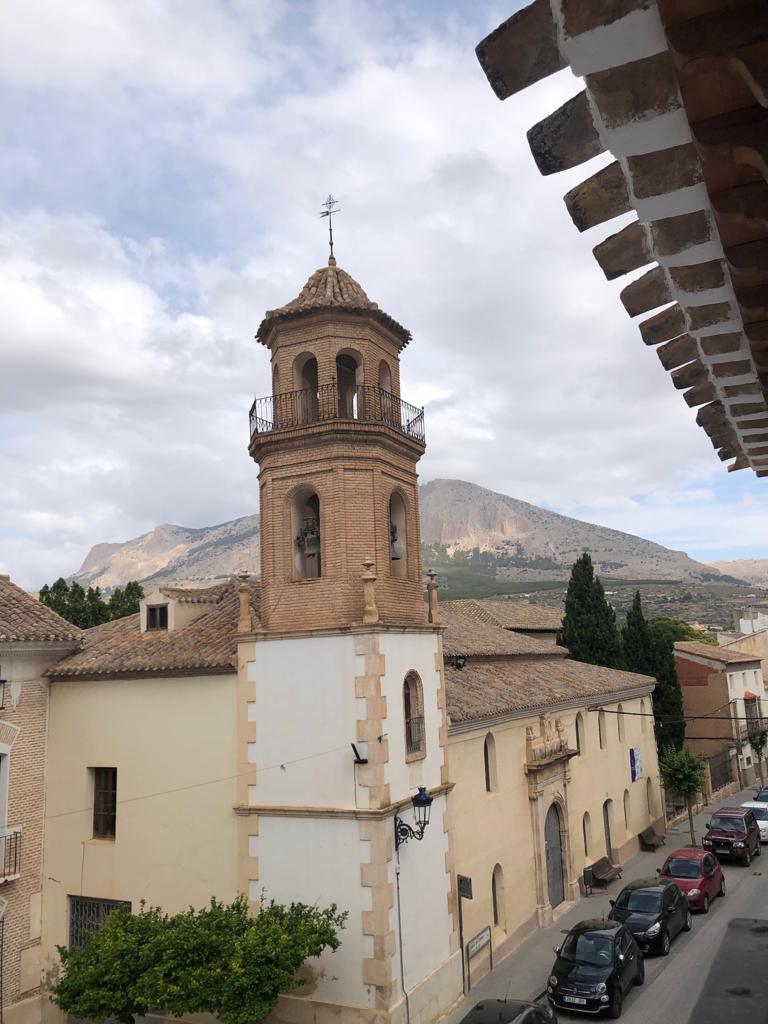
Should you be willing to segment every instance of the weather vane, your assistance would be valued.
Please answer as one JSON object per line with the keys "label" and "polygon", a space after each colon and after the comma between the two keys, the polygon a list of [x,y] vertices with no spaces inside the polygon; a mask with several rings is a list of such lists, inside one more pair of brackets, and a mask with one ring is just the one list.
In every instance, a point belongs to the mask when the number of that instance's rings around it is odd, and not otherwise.
{"label": "weather vane", "polygon": [[320,214],[321,218],[328,218],[329,224],[330,261],[334,261],[332,223],[332,215],[341,211],[334,208],[338,205],[338,201],[334,199],[330,193],[323,204],[324,209]]}

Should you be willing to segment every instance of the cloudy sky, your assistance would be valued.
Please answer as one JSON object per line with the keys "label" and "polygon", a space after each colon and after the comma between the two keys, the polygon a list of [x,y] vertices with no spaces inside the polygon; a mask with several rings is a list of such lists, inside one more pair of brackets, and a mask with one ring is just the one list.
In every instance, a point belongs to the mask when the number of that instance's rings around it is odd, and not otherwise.
{"label": "cloudy sky", "polygon": [[568,70],[501,104],[493,95],[474,56],[474,44],[512,11],[515,3],[300,0],[69,0],[24,0],[5,9],[0,46],[3,141],[0,168],[0,293],[2,365],[0,376],[0,567],[28,588],[75,570],[93,542],[126,540],[164,521],[201,527],[257,510],[256,468],[247,455],[247,411],[253,397],[269,391],[268,354],[252,339],[264,311],[291,299],[328,254],[320,203],[330,191],[342,201],[335,234],[338,260],[380,305],[414,332],[403,365],[403,397],[427,409],[428,448],[420,478],[457,477],[587,520],[636,533],[702,558],[766,556],[767,485],[745,472],[729,475],[617,299],[622,282],[608,284],[591,255],[592,247],[623,222],[578,235],[561,200],[568,188],[607,160],[547,179],[538,175],[524,131],[581,87]]}

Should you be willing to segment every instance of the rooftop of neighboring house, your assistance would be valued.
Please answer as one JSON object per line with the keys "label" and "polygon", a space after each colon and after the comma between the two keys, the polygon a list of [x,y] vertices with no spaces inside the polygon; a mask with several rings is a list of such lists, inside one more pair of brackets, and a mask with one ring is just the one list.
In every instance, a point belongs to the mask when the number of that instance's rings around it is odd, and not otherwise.
{"label": "rooftop of neighboring house", "polygon": [[78,643],[84,634],[76,627],[11,581],[8,575],[2,574],[0,578],[0,642],[17,641],[53,641]]}
{"label": "rooftop of neighboring house", "polygon": [[[119,676],[131,673],[171,674],[182,672],[198,672],[233,671],[236,666],[239,605],[238,584],[235,580],[208,588],[162,588],[161,592],[170,599],[186,603],[211,605],[196,618],[179,628],[170,630],[141,630],[141,615],[137,613],[85,630],[82,649],[54,665],[47,674],[53,678],[104,676]],[[259,624],[260,588],[259,582],[251,582],[251,607],[254,625]]]}
{"label": "rooftop of neighboring house", "polygon": [[730,645],[723,647],[692,641],[677,641],[674,646],[675,655],[691,655],[721,663],[725,665],[760,661],[759,656],[752,653],[747,653],[730,649]]}
{"label": "rooftop of neighboring house", "polygon": [[548,657],[563,657],[568,654],[565,648],[554,646],[550,642],[515,632],[501,623],[498,618],[482,608],[479,602],[468,600],[443,601],[440,605],[440,619],[446,630],[443,640],[444,654],[449,657],[462,656],[503,656],[538,655]]}
{"label": "rooftop of neighboring house", "polygon": [[510,631],[552,633],[558,631],[562,623],[564,611],[535,604],[519,599],[492,599],[478,600],[462,600],[443,602],[440,607],[444,608],[448,605],[459,606],[468,614],[483,622],[502,627]]}

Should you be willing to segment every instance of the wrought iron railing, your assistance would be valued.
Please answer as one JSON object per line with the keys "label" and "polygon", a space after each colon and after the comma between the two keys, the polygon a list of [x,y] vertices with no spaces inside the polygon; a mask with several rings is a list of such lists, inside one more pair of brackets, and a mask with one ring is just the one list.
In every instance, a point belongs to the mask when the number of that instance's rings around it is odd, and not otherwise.
{"label": "wrought iron railing", "polygon": [[413,716],[406,719],[406,754],[413,754],[421,752],[424,745],[424,716]]}
{"label": "wrought iron railing", "polygon": [[22,834],[21,829],[7,829],[0,837],[0,881],[9,879],[20,874],[21,864],[21,842]]}
{"label": "wrought iron railing", "polygon": [[404,402],[391,392],[369,385],[346,385],[335,381],[312,389],[304,389],[255,399],[249,413],[251,439],[256,435],[284,429],[290,429],[318,422],[340,419],[385,424],[423,443],[425,439],[424,410]]}

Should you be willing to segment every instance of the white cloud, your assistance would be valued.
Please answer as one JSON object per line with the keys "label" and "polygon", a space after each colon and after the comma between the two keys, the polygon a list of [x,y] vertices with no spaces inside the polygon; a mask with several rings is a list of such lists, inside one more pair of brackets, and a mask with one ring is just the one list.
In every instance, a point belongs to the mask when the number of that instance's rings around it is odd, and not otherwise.
{"label": "white cloud", "polygon": [[[478,29],[459,8],[422,27],[404,6],[322,2],[310,7],[242,3],[127,4],[77,0],[58,37],[40,30],[55,14],[50,2],[31,0],[11,11],[0,48],[0,67],[12,96],[13,164],[35,183],[36,209],[8,178],[15,202],[0,223],[0,293],[3,297],[2,433],[1,564],[29,585],[74,569],[92,542],[127,538],[164,520],[202,526],[256,509],[256,470],[245,452],[247,406],[269,387],[267,352],[252,339],[263,312],[292,298],[326,254],[319,204],[330,189],[343,200],[336,233],[339,261],[380,305],[415,332],[403,360],[403,397],[427,408],[428,453],[421,465],[422,480],[438,475],[468,478],[506,493],[692,550],[724,549],[736,498],[705,436],[617,301],[622,282],[606,283],[589,250],[617,224],[578,236],[561,198],[590,168],[542,179],[528,151],[524,131],[580,88],[565,72],[502,104],[494,98],[474,56],[473,45],[504,13],[487,10]],[[765,499],[739,490],[737,521],[746,530],[765,520]],[[45,155],[53,135],[77,140],[53,167]],[[23,116],[27,104],[43,100],[46,120],[38,126]]]}

